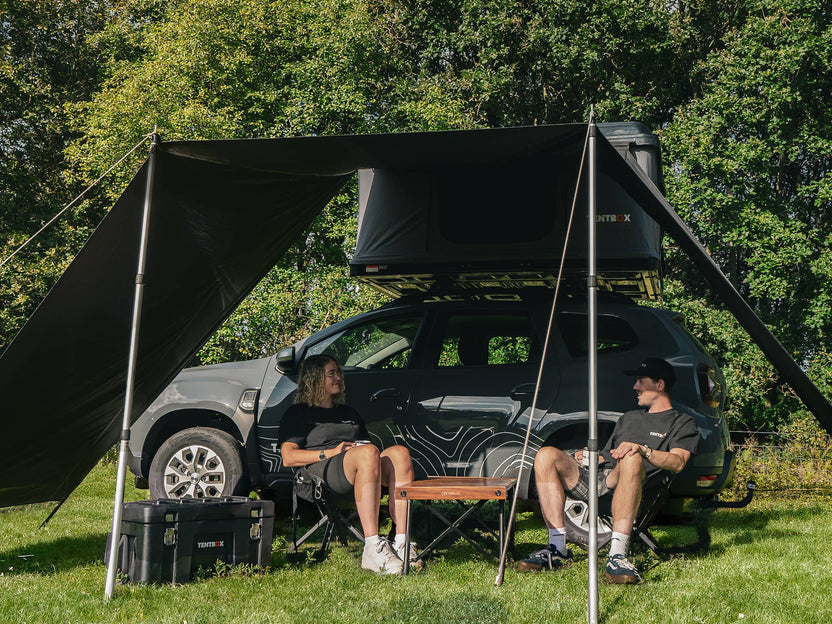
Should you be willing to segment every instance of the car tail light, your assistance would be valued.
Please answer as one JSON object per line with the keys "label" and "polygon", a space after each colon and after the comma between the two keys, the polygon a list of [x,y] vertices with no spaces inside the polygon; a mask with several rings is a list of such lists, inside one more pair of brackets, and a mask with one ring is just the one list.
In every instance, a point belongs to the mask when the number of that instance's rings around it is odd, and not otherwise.
{"label": "car tail light", "polygon": [[708,366],[700,365],[697,370],[697,375],[701,397],[706,406],[713,408],[719,407],[723,398],[723,389],[722,384],[715,370]]}
{"label": "car tail light", "polygon": [[697,477],[697,486],[701,488],[709,488],[713,487],[719,475],[713,475],[704,475]]}

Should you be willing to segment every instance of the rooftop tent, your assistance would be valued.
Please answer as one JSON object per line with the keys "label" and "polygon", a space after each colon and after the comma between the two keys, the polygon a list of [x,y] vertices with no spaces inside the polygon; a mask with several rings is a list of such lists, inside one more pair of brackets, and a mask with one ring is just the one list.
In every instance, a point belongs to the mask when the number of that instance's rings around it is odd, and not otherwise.
{"label": "rooftop tent", "polygon": [[[496,174],[487,181],[492,192],[465,207],[466,221],[493,197],[502,199],[500,217],[506,209],[505,199],[515,197],[517,177],[533,185],[517,193],[539,193],[562,207],[561,193],[569,196],[568,173],[577,171],[587,125],[568,125],[426,133],[162,143],[157,147],[141,321],[132,414],[140,415],[352,175],[359,169],[388,172],[419,171],[454,196],[452,171],[464,172],[469,185],[485,170]],[[147,169],[144,165],[58,282],[0,358],[0,385],[5,402],[0,420],[0,506],[64,499],[119,437],[122,419],[136,269]],[[650,176],[634,164],[646,155],[631,146],[620,152],[599,136],[597,166],[599,177],[620,190],[622,210],[644,209],[704,267],[702,271],[764,350],[825,426],[832,430],[832,408],[734,291],[662,197]],[[652,234],[632,246],[633,258],[647,259],[653,272],[660,257]],[[550,171],[562,172],[555,187],[529,179],[528,170],[548,176]],[[464,232],[449,242],[446,251],[457,253],[472,241]],[[554,242],[561,236],[553,226],[546,234]],[[455,205],[442,199],[443,211]],[[518,227],[512,230],[518,238],[525,233]],[[495,175],[500,171],[512,171],[512,176]]]}
{"label": "rooftop tent", "polygon": [[[394,296],[438,290],[445,292],[487,287],[508,289],[531,285],[553,285],[556,280],[581,158],[581,144],[555,144],[533,151],[506,155],[502,159],[484,163],[464,162],[446,166],[385,167],[359,171],[360,198],[359,229],[355,254],[350,264],[351,274]],[[638,298],[656,298],[660,292],[662,260],[660,227],[632,199],[619,182],[602,171],[598,177],[597,220],[599,286]],[[641,123],[599,124],[601,130],[620,154],[636,162],[659,185],[660,167],[657,138]],[[574,225],[567,254],[566,276],[583,289],[586,272],[586,219],[578,219]],[[582,212],[588,202],[584,191],[578,195],[577,205]]]}

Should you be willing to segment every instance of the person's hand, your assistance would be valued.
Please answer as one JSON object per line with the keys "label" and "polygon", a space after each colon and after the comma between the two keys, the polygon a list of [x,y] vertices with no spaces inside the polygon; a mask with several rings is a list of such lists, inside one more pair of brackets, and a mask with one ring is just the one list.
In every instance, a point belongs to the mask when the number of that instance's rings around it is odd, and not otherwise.
{"label": "person's hand", "polygon": [[616,448],[611,450],[611,454],[614,459],[619,460],[632,455],[637,454],[641,455],[641,445],[631,442],[623,442]]}
{"label": "person's hand", "polygon": [[[582,449],[578,449],[580,450],[575,451],[574,456],[575,460],[580,464],[583,465],[583,456],[585,451]],[[605,463],[604,457],[599,454],[598,457],[598,462],[600,466]],[[589,455],[589,450],[585,452]]]}
{"label": "person's hand", "polygon": [[341,443],[336,447],[335,447],[339,454],[344,453],[348,450],[356,446],[355,442],[345,441]]}

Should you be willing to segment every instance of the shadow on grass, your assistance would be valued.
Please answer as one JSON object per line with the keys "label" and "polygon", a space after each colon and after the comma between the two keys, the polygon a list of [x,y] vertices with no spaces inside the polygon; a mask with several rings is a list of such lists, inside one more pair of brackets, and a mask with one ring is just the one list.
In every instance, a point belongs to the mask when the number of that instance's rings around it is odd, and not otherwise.
{"label": "shadow on grass", "polygon": [[62,537],[52,541],[39,543],[8,550],[0,551],[0,569],[7,570],[11,567],[16,574],[54,574],[103,561],[104,553],[106,546],[106,533],[88,535],[81,537]]}

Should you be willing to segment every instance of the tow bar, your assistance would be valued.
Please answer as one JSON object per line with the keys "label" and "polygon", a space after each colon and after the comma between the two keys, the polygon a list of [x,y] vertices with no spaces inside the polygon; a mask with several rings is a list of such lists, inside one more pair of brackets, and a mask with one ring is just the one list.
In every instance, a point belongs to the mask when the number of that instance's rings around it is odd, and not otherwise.
{"label": "tow bar", "polygon": [[758,485],[753,481],[748,481],[746,485],[746,494],[741,500],[735,501],[721,501],[713,499],[701,500],[698,503],[701,508],[706,509],[729,508],[744,508],[750,504]]}

